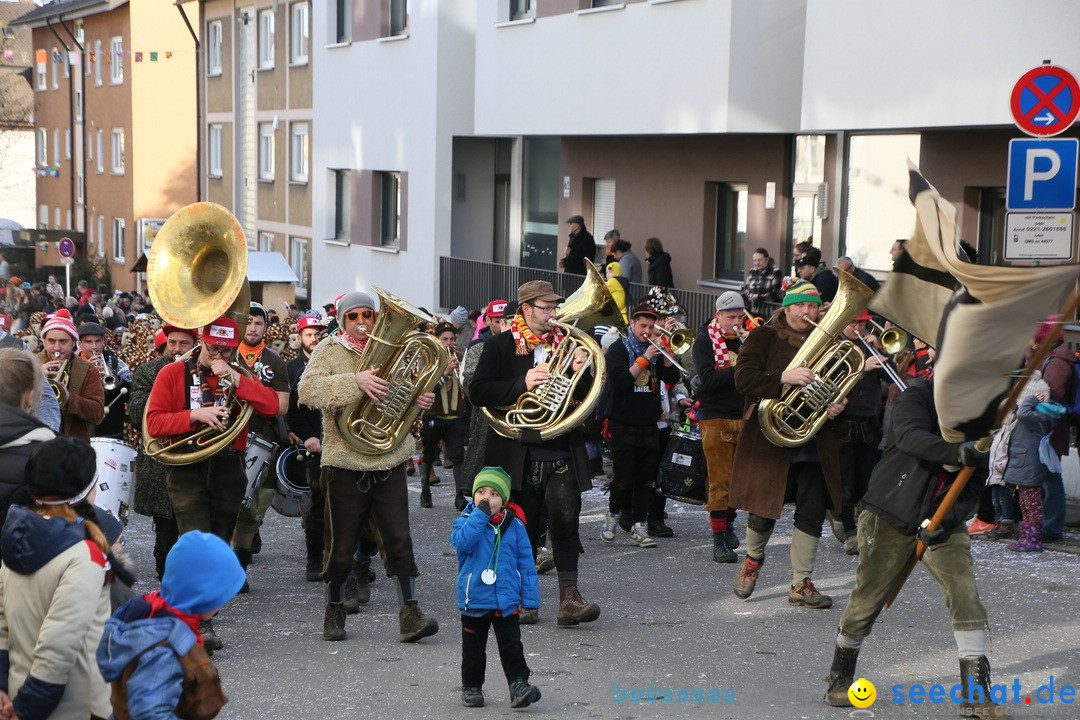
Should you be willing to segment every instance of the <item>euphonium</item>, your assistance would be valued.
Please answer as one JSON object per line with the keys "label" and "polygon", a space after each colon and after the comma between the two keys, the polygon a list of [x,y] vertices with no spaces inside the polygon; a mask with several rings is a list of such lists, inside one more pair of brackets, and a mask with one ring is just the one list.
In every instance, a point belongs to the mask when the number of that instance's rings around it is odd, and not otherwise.
{"label": "euphonium", "polygon": [[423,323],[431,322],[432,318],[405,301],[378,288],[372,288],[380,299],[380,310],[357,362],[357,371],[367,368],[378,368],[378,374],[390,384],[387,394],[377,402],[365,395],[337,412],[337,427],[344,441],[356,451],[366,455],[382,454],[397,446],[411,430],[420,410],[416,403],[417,396],[432,390],[442,376],[449,362],[449,356],[442,344],[432,335],[414,330]]}
{"label": "euphonium", "polygon": [[[592,262],[585,262],[586,278],[581,287],[561,304],[551,325],[565,332],[565,337],[553,351],[547,362],[550,377],[533,390],[524,392],[512,408],[482,408],[483,412],[492,428],[502,436],[515,439],[521,437],[523,431],[536,433],[545,441],[564,434],[590,417],[605,384],[606,370],[602,347],[585,332],[597,324],[611,325],[625,336],[626,326],[618,307]],[[594,368],[595,376],[586,398],[574,407],[572,397],[590,365]],[[585,352],[587,358],[585,366],[578,372],[572,372],[573,357],[578,350]]]}
{"label": "euphonium", "polygon": [[827,420],[827,405],[842,400],[862,376],[864,357],[856,345],[841,336],[842,330],[866,309],[874,293],[850,274],[837,269],[839,290],[820,323],[812,323],[815,327],[785,370],[806,366],[814,372],[816,378],[806,386],[791,385],[785,386],[780,397],[762,400],[758,408],[758,415],[763,434],[773,443],[782,447],[798,447],[809,441]]}

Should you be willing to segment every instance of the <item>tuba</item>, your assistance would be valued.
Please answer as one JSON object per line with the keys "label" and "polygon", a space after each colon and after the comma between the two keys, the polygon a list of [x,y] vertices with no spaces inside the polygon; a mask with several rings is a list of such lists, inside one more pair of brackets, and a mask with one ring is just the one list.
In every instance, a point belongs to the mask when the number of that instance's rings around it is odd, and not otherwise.
{"label": "tuba", "polygon": [[[147,263],[147,282],[155,308],[167,324],[182,328],[198,328],[226,314],[236,321],[242,335],[250,305],[250,287],[246,279],[247,245],[243,230],[236,218],[224,207],[203,201],[180,209],[164,223],[155,238]],[[235,387],[223,378],[226,384],[225,405],[231,410],[225,430],[219,431],[205,425],[183,435],[167,439],[153,438],[143,431],[143,448],[146,455],[164,464],[175,466],[199,462],[229,447],[247,424],[253,412],[250,404],[235,397]],[[234,364],[241,375],[252,377],[244,367]],[[143,429],[146,425],[146,413],[144,409]]]}
{"label": "tuba", "polygon": [[812,323],[814,328],[785,370],[806,366],[814,372],[815,380],[803,387],[795,385],[785,386],[780,397],[762,400],[758,408],[758,416],[763,434],[775,445],[792,448],[805,444],[818,432],[826,420],[828,404],[840,402],[863,375],[864,356],[854,343],[841,337],[842,330],[866,309],[874,293],[850,274],[838,269],[839,287],[837,294],[820,323]]}
{"label": "tuba", "polygon": [[427,333],[416,331],[417,326],[433,321],[430,316],[403,300],[378,288],[372,288],[380,300],[380,309],[355,369],[378,368],[378,374],[390,384],[387,394],[377,402],[366,395],[337,411],[336,426],[346,444],[361,454],[372,455],[384,453],[399,444],[412,429],[420,410],[415,403],[418,396],[433,389],[442,376],[449,362],[449,355],[439,341]]}
{"label": "tuba", "polygon": [[[625,337],[627,330],[622,314],[594,265],[586,261],[586,280],[579,289],[561,303],[552,326],[562,329],[567,334],[546,362],[551,376],[533,390],[524,392],[512,408],[481,408],[487,421],[499,435],[517,440],[526,431],[538,433],[541,440],[545,441],[562,435],[580,424],[591,415],[605,384],[606,370],[602,348],[586,331],[594,326],[604,324],[613,326]],[[578,405],[572,407],[574,394],[590,364],[596,371],[588,396]],[[585,366],[577,374],[572,371],[573,357],[578,350],[583,350],[588,358]]]}

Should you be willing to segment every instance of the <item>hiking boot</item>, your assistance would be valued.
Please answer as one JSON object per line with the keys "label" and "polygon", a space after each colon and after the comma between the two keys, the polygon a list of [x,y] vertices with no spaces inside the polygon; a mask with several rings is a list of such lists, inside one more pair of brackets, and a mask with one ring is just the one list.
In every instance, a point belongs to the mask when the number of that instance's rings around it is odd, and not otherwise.
{"label": "hiking boot", "polygon": [[735,578],[733,591],[736,596],[742,599],[746,599],[750,597],[754,590],[763,563],[763,559],[755,560],[747,555],[740,566]]}
{"label": "hiking boot", "polygon": [[467,707],[483,707],[485,703],[484,695],[480,687],[462,687],[462,704]]}
{"label": "hiking boot", "polygon": [[576,625],[583,622],[593,622],[600,616],[600,607],[594,603],[587,603],[581,596],[577,586],[571,585],[560,588],[560,602],[557,621],[558,626],[567,626]]}
{"label": "hiking boot", "polygon": [[967,528],[969,535],[974,536],[987,534],[995,527],[995,523],[986,523],[977,517],[968,524]]}
{"label": "hiking boot", "polygon": [[346,639],[345,622],[345,611],[344,604],[340,602],[328,602],[325,609],[323,633],[322,637],[324,641],[342,641]]}
{"label": "hiking boot", "polygon": [[661,520],[654,520],[648,522],[647,526],[649,535],[653,537],[664,538],[669,538],[674,537],[674,531]]}
{"label": "hiking boot", "polygon": [[426,617],[418,606],[416,599],[406,600],[399,610],[399,641],[403,643],[411,643],[437,633],[439,628],[438,623],[435,619]]}
{"label": "hiking boot", "polygon": [[603,542],[610,544],[614,542],[616,537],[616,529],[618,526],[618,516],[613,513],[609,512],[605,515],[605,519],[601,529],[600,538]]}
{"label": "hiking boot", "polygon": [[540,700],[541,696],[540,690],[536,686],[528,684],[528,681],[522,678],[518,678],[510,682],[509,686],[512,708],[519,708],[526,707]]}
{"label": "hiking boot", "polygon": [[1004,712],[999,711],[997,704],[991,700],[990,687],[990,666],[987,657],[983,655],[975,657],[965,657],[959,659],[962,690],[962,702],[959,707],[960,714],[971,717],[1008,717],[1012,715],[1006,707]]}
{"label": "hiking boot", "polygon": [[631,544],[634,544],[641,548],[654,548],[658,545],[655,540],[649,536],[646,528],[646,524],[643,522],[634,524],[629,540]]}
{"label": "hiking boot", "polygon": [[825,698],[829,705],[836,707],[851,707],[848,691],[854,680],[854,676],[859,650],[836,646],[834,650],[834,656],[830,670],[829,685]]}
{"label": "hiking boot", "polygon": [[346,614],[358,614],[360,611],[360,601],[358,591],[358,581],[356,575],[350,575],[345,582],[343,605]]}
{"label": "hiking boot", "polygon": [[308,559],[306,563],[305,578],[306,581],[314,582],[322,579],[322,561],[318,559]]}
{"label": "hiking boot", "polygon": [[721,563],[733,563],[737,562],[737,556],[730,546],[727,541],[726,533],[713,533],[713,545],[712,558],[714,562]]}
{"label": "hiking boot", "polygon": [[430,464],[424,464],[421,469],[421,483],[420,508],[432,508],[433,506],[430,485],[433,484],[430,479],[430,474],[433,472]]}
{"label": "hiking boot", "polygon": [[857,534],[851,534],[844,542],[843,546],[844,552],[848,555],[858,555],[859,553]]}
{"label": "hiking boot", "polygon": [[[370,582],[375,578],[370,569],[370,563],[360,564],[354,562],[354,570],[356,589],[356,596],[359,604],[367,604],[370,600],[371,593]],[[345,590],[348,591],[348,585]]]}
{"label": "hiking boot", "polygon": [[809,577],[808,577],[796,585],[791,585],[789,593],[789,604],[793,606],[801,606],[813,609],[826,609],[832,606],[832,598],[817,591]]}
{"label": "hiking boot", "polygon": [[538,608],[519,608],[519,624],[524,625],[533,625],[538,623]]}
{"label": "hiking boot", "polygon": [[198,626],[200,634],[203,640],[204,646],[208,653],[223,648],[223,643],[216,634],[212,624],[212,620],[200,621]]}
{"label": "hiking boot", "polygon": [[553,556],[547,553],[538,553],[535,563],[537,574],[545,574],[556,568]]}
{"label": "hiking boot", "polygon": [[1015,520],[1001,519],[995,525],[989,534],[996,539],[1012,539],[1016,534],[1017,528]]}
{"label": "hiking boot", "polygon": [[734,529],[732,519],[729,519],[724,535],[726,541],[728,546],[731,550],[735,550],[740,546],[740,542]]}
{"label": "hiking boot", "polygon": [[1007,549],[1011,551],[1022,552],[1043,552],[1042,532],[1040,527],[1030,523],[1021,522],[1020,527],[1019,538],[1014,542],[1008,545]]}

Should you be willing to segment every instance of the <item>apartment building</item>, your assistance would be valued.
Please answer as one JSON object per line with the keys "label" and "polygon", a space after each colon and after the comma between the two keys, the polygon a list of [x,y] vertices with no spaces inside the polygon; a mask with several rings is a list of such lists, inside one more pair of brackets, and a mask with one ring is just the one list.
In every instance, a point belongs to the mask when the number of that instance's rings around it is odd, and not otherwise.
{"label": "apartment building", "polygon": [[[149,248],[157,229],[176,209],[196,200],[195,39],[172,3],[117,0],[62,0],[34,9],[14,22],[33,29],[38,229],[71,230],[86,241],[77,251],[106,263],[114,288],[143,289],[144,278],[130,269]],[[38,265],[60,265],[54,248]]]}
{"label": "apartment building", "polygon": [[10,240],[10,229],[33,226],[35,217],[35,200],[34,147],[32,72],[32,56],[31,31],[27,28],[8,24],[34,8],[32,0],[21,0],[17,2],[0,3],[0,244]]}
{"label": "apartment building", "polygon": [[308,305],[311,282],[312,198],[311,148],[314,135],[312,37],[312,4],[309,0],[241,2],[234,0],[203,0],[201,6],[203,47],[199,77],[201,103],[200,124],[203,152],[204,198],[230,208],[244,227],[251,250],[283,254],[296,276],[296,300]]}

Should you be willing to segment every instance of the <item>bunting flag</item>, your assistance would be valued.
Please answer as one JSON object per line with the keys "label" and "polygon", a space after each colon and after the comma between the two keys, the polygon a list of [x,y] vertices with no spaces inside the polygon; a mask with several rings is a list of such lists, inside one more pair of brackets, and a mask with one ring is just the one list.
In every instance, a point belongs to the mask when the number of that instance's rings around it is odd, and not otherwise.
{"label": "bunting flag", "polygon": [[1033,335],[1046,314],[1057,309],[1063,297],[1080,275],[1077,265],[1042,267],[1004,267],[974,264],[961,247],[956,228],[957,212],[909,161],[909,195],[916,210],[916,229],[904,245],[905,253],[895,264],[891,276],[870,304],[870,308],[937,348],[934,392],[942,437],[950,443],[980,438],[992,427],[998,406],[1010,385],[1012,372],[1022,364],[1025,350],[1031,345]]}
{"label": "bunting flag", "polygon": [[158,60],[158,52],[154,51],[150,51],[150,61],[153,62],[157,62]]}
{"label": "bunting flag", "polygon": [[135,63],[139,63],[143,62],[143,53],[138,51],[137,50],[134,54],[134,61]]}

